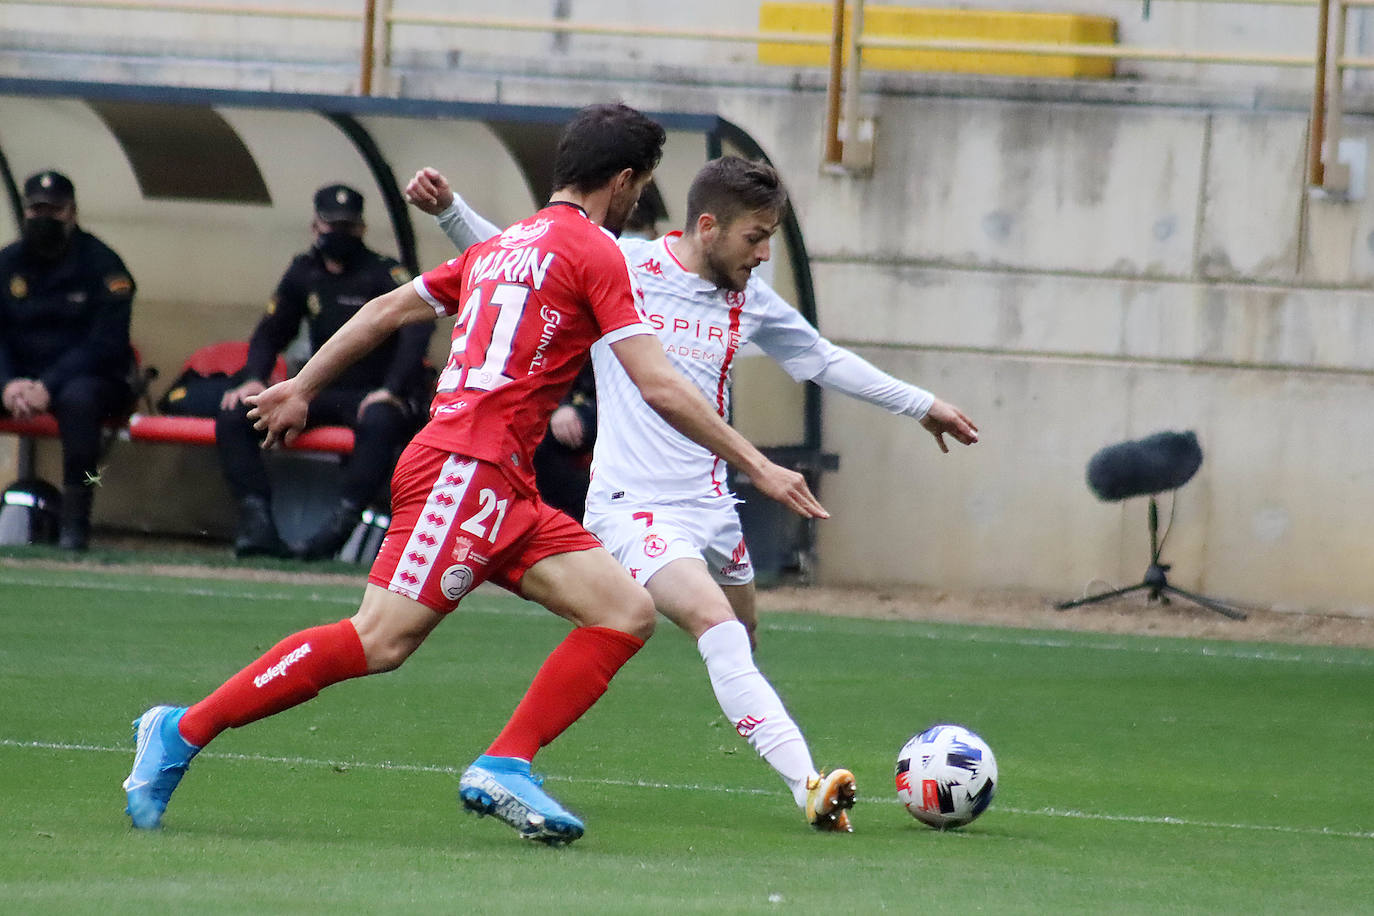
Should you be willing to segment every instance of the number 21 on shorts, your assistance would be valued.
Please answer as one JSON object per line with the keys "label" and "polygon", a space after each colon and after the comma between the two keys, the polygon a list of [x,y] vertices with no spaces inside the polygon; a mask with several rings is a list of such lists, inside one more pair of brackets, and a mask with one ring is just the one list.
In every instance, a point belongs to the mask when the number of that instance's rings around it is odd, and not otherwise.
{"label": "number 21 on shorts", "polygon": [[[494,491],[484,487],[479,494],[479,508],[474,514],[460,524],[460,529],[492,544],[496,543],[501,525],[508,507],[508,500],[498,498]],[[495,512],[495,518],[488,535],[487,521]]]}

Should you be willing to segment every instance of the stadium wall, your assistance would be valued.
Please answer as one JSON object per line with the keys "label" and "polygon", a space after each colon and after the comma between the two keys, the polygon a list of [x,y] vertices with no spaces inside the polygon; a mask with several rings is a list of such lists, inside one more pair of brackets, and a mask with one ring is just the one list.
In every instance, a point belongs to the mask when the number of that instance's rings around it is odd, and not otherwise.
{"label": "stadium wall", "polygon": [[[877,123],[874,172],[861,178],[818,169],[824,100],[820,85],[767,87],[560,79],[505,73],[463,80],[464,92],[508,99],[622,96],[635,105],[715,111],[751,132],[788,178],[810,255],[821,331],[896,374],[923,384],[966,409],[983,430],[980,445],[942,456],[919,427],[831,394],[825,400],[825,448],[841,455],[841,469],[825,478],[821,496],[836,518],[819,526],[820,580],[831,583],[1023,588],[1065,596],[1140,581],[1149,557],[1144,500],[1099,504],[1083,481],[1086,461],[1100,446],[1166,429],[1197,429],[1206,457],[1199,475],[1180,492],[1164,559],[1174,561],[1176,584],[1227,599],[1272,607],[1374,613],[1374,573],[1365,559],[1374,541],[1359,482],[1370,480],[1374,429],[1364,409],[1374,368],[1374,219],[1366,201],[1309,199],[1302,186],[1307,114],[1302,94],[1120,85],[887,77],[874,80],[865,99]],[[1373,121],[1357,113],[1344,125],[1362,169]],[[412,91],[441,90],[412,73]]]}

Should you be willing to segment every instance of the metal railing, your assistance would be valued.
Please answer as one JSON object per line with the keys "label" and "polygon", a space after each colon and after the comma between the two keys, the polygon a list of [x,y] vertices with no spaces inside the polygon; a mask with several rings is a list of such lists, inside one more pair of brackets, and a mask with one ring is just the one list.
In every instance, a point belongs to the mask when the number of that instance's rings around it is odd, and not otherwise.
{"label": "metal railing", "polygon": [[823,164],[832,167],[862,169],[868,160],[862,145],[851,141],[847,157],[845,138],[859,139],[864,133],[859,104],[863,53],[870,50],[891,50],[1090,58],[1187,64],[1309,69],[1314,73],[1307,178],[1309,184],[1335,191],[1343,190],[1344,171],[1336,165],[1340,130],[1342,80],[1347,70],[1374,69],[1374,60],[1343,56],[1347,12],[1354,7],[1374,7],[1374,0],[1166,0],[1162,2],[1230,4],[1260,7],[1308,8],[1315,12],[1316,54],[1267,54],[1077,43],[1039,43],[969,39],[909,38],[865,34],[863,26],[864,0],[834,0],[831,32],[811,34],[750,31],[682,30],[619,24],[591,24],[552,20],[520,20],[427,13],[404,13],[392,11],[392,0],[382,0],[386,7],[381,16],[384,59],[388,59],[393,26],[408,25],[469,29],[543,32],[566,35],[604,35],[631,38],[822,46],[830,49]]}
{"label": "metal railing", "polygon": [[911,38],[866,34],[863,27],[864,0],[833,0],[831,31],[822,33],[669,28],[617,23],[580,23],[551,19],[485,18],[442,13],[396,11],[394,0],[361,0],[359,10],[274,6],[270,4],[175,2],[171,0],[0,0],[8,5],[74,9],[117,10],[140,13],[185,13],[215,16],[357,23],[359,30],[359,94],[369,95],[390,64],[396,26],[619,37],[623,38],[826,47],[830,51],[823,162],[836,167],[862,167],[862,155],[855,156],[852,142],[847,157],[845,139],[861,136],[860,91],[864,52],[883,50],[1084,58],[1205,65],[1312,68],[1313,84],[1306,177],[1308,184],[1338,193],[1344,190],[1349,174],[1338,162],[1345,75],[1352,71],[1374,69],[1374,58],[1349,56],[1344,53],[1349,10],[1374,7],[1374,0],[1162,0],[1158,2],[1308,8],[1314,11],[1315,54],[1255,54],[1171,48],[1141,48],[1111,44],[998,41],[975,39]]}

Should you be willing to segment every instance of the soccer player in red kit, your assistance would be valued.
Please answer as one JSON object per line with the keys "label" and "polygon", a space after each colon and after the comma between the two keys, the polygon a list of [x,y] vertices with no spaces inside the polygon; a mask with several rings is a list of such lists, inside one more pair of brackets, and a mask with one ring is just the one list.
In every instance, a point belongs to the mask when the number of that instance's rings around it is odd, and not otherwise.
{"label": "soccer player in red kit", "polygon": [[153,707],[136,720],[136,761],[124,785],[134,827],[155,828],[193,756],[220,732],[290,709],[337,682],[397,668],[475,585],[490,579],[566,618],[575,627],[542,665],[506,727],[460,778],[460,799],[466,809],[499,817],[528,839],[565,844],[583,835],[583,823],[544,791],[529,767],[534,755],[586,712],[653,631],[652,599],[578,523],[539,501],[530,460],[553,412],[597,340],[606,340],[647,402],[674,427],[749,474],[759,489],[805,517],[827,516],[799,474],[773,464],[723,421],[696,388],[673,369],[638,307],[642,296],[613,238],[657,166],[665,136],[661,126],[622,104],[583,108],[563,130],[555,156],[555,193],[545,209],[408,284],[369,302],[317,352],[298,375],[249,400],[267,446],[290,440],[303,428],[310,399],[344,368],[406,324],[456,314],[450,358],[440,378],[430,422],[404,451],[392,481],[393,522],[372,569],[360,608],[352,618],[292,634],[195,705]]}

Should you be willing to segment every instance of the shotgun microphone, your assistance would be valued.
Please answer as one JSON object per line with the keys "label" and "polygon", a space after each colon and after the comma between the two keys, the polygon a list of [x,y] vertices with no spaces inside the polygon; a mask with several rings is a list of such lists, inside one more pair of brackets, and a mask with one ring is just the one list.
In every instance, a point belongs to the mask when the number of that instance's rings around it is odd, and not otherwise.
{"label": "shotgun microphone", "polygon": [[1177,489],[1193,477],[1202,463],[1202,452],[1194,431],[1165,431],[1137,440],[1129,441],[1101,448],[1089,461],[1086,477],[1089,488],[1101,501],[1115,501]]}

